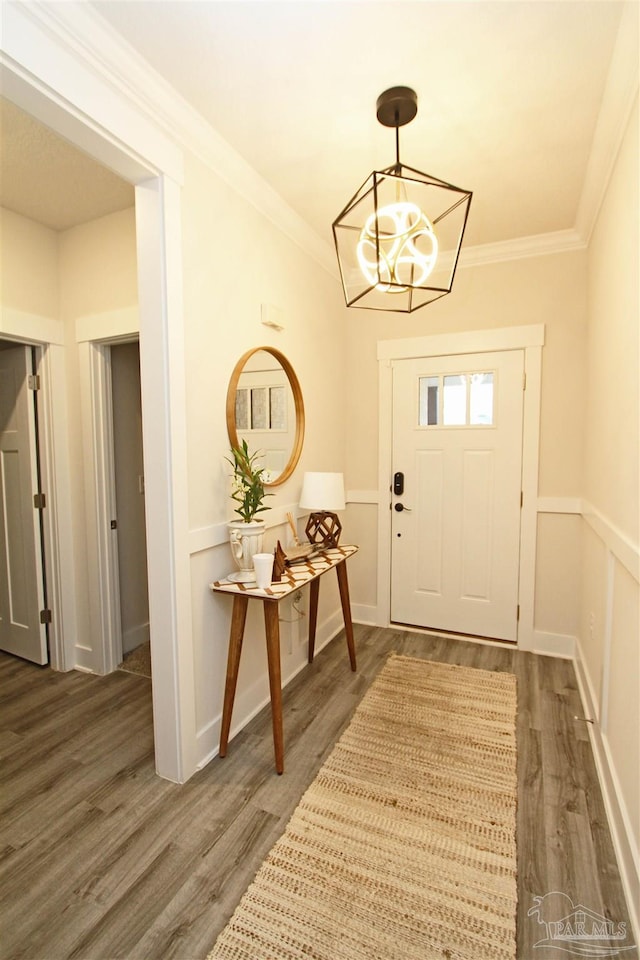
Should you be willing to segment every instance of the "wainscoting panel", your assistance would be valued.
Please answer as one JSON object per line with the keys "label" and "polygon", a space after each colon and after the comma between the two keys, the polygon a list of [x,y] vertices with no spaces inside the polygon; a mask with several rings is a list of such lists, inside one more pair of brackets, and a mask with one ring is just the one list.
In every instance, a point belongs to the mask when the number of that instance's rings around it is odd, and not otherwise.
{"label": "wainscoting panel", "polygon": [[638,850],[640,831],[640,801],[637,771],[637,759],[640,752],[640,718],[638,714],[637,680],[640,668],[638,611],[640,603],[639,571],[640,561],[638,546],[633,544],[589,504],[585,502],[582,506],[583,530],[583,567],[582,636],[576,644],[576,672],[586,718],[595,721],[587,724],[616,854],[636,934],[636,942],[640,941],[640,855]]}

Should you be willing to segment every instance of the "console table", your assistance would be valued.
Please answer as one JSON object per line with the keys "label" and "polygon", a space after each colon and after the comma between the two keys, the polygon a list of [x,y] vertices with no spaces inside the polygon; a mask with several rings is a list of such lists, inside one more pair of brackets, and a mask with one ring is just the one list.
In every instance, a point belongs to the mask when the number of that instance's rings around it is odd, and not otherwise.
{"label": "console table", "polygon": [[284,768],[284,752],[278,603],[306,584],[310,583],[308,651],[308,663],[313,661],[314,653],[320,577],[331,569],[336,569],[351,669],[356,671],[356,659],[349,596],[346,560],[358,551],[358,547],[352,545],[340,546],[325,550],[306,560],[287,567],[280,582],[274,582],[268,587],[259,589],[255,583],[238,583],[227,580],[216,581],[210,584],[211,591],[229,594],[234,597],[229,642],[219,755],[226,756],[248,605],[250,599],[263,600],[276,772],[282,775]]}

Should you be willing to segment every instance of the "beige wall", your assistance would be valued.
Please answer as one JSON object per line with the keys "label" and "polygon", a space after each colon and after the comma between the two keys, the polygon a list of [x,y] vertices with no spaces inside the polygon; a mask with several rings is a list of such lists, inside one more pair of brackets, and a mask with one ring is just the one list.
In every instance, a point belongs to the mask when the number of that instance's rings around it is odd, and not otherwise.
{"label": "beige wall", "polygon": [[59,284],[58,269],[58,236],[56,232],[8,210],[0,207],[0,249],[1,281],[0,298],[3,316],[3,328],[5,315],[9,311],[55,319],[58,313]]}
{"label": "beige wall", "polygon": [[60,311],[67,328],[70,342],[75,341],[75,325],[77,320],[97,317],[137,305],[137,264],[134,208],[130,208],[63,231],[60,235]]}
{"label": "beige wall", "polygon": [[639,479],[638,460],[639,408],[638,356],[639,348],[638,275],[638,111],[636,105],[589,248],[589,322],[587,334],[586,450],[584,495],[617,528],[637,544],[639,524]]}
{"label": "beige wall", "polygon": [[122,639],[123,652],[127,653],[149,639],[149,616],[144,487],[140,489],[140,478],[144,479],[139,346],[137,342],[117,344],[111,347],[111,356],[114,462],[118,531],[118,562]]}
{"label": "beige wall", "polygon": [[[122,310],[130,310],[132,334],[136,332],[137,314],[135,210],[129,209],[69,229],[59,234],[59,316],[64,328],[68,422],[67,437],[69,458],[78,628],[76,662],[87,669],[101,671],[102,650],[98,648],[99,627],[90,617],[97,607],[95,596],[97,589],[97,560],[93,554],[90,540],[93,518],[87,511],[87,485],[93,485],[92,446],[86,431],[89,398],[84,387],[88,370],[81,362],[81,351],[93,332],[102,339],[122,333],[119,317]],[[90,603],[90,590],[95,602]]]}
{"label": "beige wall", "polygon": [[583,252],[531,258],[469,268],[460,268],[450,295],[410,315],[351,309],[348,318],[349,401],[354,434],[349,446],[349,486],[356,488],[370,488],[375,485],[377,466],[377,448],[371,442],[371,430],[377,438],[377,377],[376,344],[380,340],[545,323],[546,341],[543,353],[543,379],[540,474],[540,496],[576,496],[580,487],[582,405],[581,399],[584,380],[584,335],[586,327],[586,258]]}
{"label": "beige wall", "polygon": [[[266,540],[267,550],[288,536],[283,513],[296,510],[304,470],[344,470],[346,443],[345,397],[346,389],[345,310],[337,282],[321,267],[201,162],[186,154],[182,208],[189,514],[193,541],[191,557],[193,635],[180,637],[180,643],[193,644],[195,664],[195,698],[201,760],[217,748],[231,603],[210,593],[208,583],[232,569],[226,523],[234,514],[225,455],[229,452],[224,405],[228,381],[238,357],[249,348],[270,344],[284,353],[294,366],[303,391],[307,430],[300,465],[288,482],[275,488],[268,505],[273,508]],[[100,669],[89,600],[92,583],[90,548],[86,535],[85,488],[91,456],[83,420],[83,378],[80,354],[87,341],[121,335],[129,322],[135,332],[137,300],[135,215],[131,209],[57,234],[19,218],[9,217],[11,230],[2,231],[8,249],[21,250],[16,308],[56,312],[65,345],[67,433],[77,607],[76,663],[85,668]],[[234,720],[241,723],[269,698],[264,646],[246,644]],[[306,620],[282,624],[282,674],[286,679],[306,664]],[[319,644],[339,627],[339,599],[332,581],[321,590],[318,633]],[[54,302],[27,298],[25,262],[35,257],[55,296]],[[261,324],[261,306],[264,302],[279,308],[285,329],[279,333]],[[261,616],[251,612],[255,633],[262,635]],[[282,615],[295,621],[289,609]]]}
{"label": "beige wall", "polygon": [[[300,468],[269,502],[274,508],[296,506],[303,469],[345,470],[347,489],[376,491],[378,462],[378,340],[475,329],[545,323],[539,495],[551,497],[579,497],[581,490],[584,379],[586,254],[566,253],[459,270],[452,295],[410,316],[345,309],[337,283],[196,159],[187,156],[183,206],[184,297],[186,338],[190,529],[205,530],[232,517],[224,457],[228,444],[223,410],[228,379],[239,354],[262,343],[275,346],[289,357],[299,376],[305,401],[307,428]],[[87,335],[104,327],[105,317],[136,305],[134,211],[126,211],[62,233],[59,242],[60,315],[64,321],[66,343],[74,343],[79,322]],[[535,625],[551,635],[577,636],[580,619],[575,570],[581,536],[575,517],[556,514],[539,517]],[[375,504],[353,504],[345,514],[345,537],[361,545],[360,553],[352,562],[352,599],[355,609],[376,608],[377,549]],[[70,451],[77,503],[82,503],[83,453],[77,351],[69,351],[68,405],[71,412]],[[283,312],[285,328],[280,334],[260,324],[261,303],[273,303]],[[79,583],[83,582],[86,560],[82,543],[78,545]],[[210,612],[199,597],[198,620],[209,620]],[[76,535],[81,537],[82,521],[78,512]]]}
{"label": "beige wall", "polygon": [[581,521],[579,515],[547,514],[538,515],[535,585],[535,612],[534,625],[536,630],[547,635],[548,640],[552,645],[554,636],[566,637],[574,639],[579,635],[580,621],[579,599],[581,592]]}
{"label": "beige wall", "polygon": [[55,387],[66,392],[64,403],[55,398],[60,415],[56,421],[58,455],[68,460],[67,472],[69,489],[63,492],[70,502],[71,536],[75,585],[75,617],[67,617],[65,642],[69,655],[68,668],[76,665],[95,670],[100,670],[101,653],[95,646],[96,632],[91,623],[89,597],[90,565],[87,547],[87,519],[85,501],[85,484],[92,453],[83,436],[83,403],[79,357],[78,330],[84,324],[82,337],[90,336],[92,326],[103,336],[122,333],[121,311],[126,310],[135,333],[137,299],[136,284],[135,212],[131,209],[58,233],[7,210],[1,210],[2,268],[2,321],[0,329],[15,337],[55,342],[64,353],[64,361],[58,366],[62,381]]}
{"label": "beige wall", "polygon": [[2,266],[0,296],[4,329],[6,315],[16,313],[23,315],[26,323],[31,315],[53,321],[61,320],[66,324],[65,342],[75,343],[76,337],[75,323],[78,319],[91,318],[135,307],[137,303],[135,212],[132,208],[59,233],[4,208],[0,208],[0,250]]}
{"label": "beige wall", "polygon": [[[584,412],[586,306],[586,252],[571,252],[459,269],[452,294],[410,315],[350,310],[347,324],[349,440],[347,454],[347,480],[349,489],[375,490],[377,486],[378,387],[377,341],[382,340],[544,323],[545,329],[542,370],[540,465],[538,494],[542,497],[577,498],[581,493],[582,447]],[[576,637],[579,623],[579,596],[575,567],[579,553],[579,526],[574,515],[556,514],[540,516],[534,628],[552,635]],[[359,584],[353,592],[354,603],[372,604],[372,586],[376,581],[375,551],[369,550],[360,565],[370,564],[359,572]],[[348,520],[371,541],[377,518],[376,505],[359,505],[348,510]]]}
{"label": "beige wall", "polygon": [[640,901],[640,884],[637,871],[625,849],[637,849],[640,836],[640,787],[639,782],[640,724],[638,679],[640,675],[639,592],[639,412],[640,306],[638,273],[640,260],[638,219],[639,197],[638,103],[637,98],[589,247],[588,270],[587,389],[585,395],[585,460],[583,490],[585,516],[582,539],[583,573],[579,667],[598,723],[595,730],[596,744],[604,756],[612,781],[612,816],[619,836],[626,839],[621,858],[635,904]]}
{"label": "beige wall", "polygon": [[[225,456],[228,448],[225,413],[226,388],[236,362],[244,352],[259,345],[270,345],[284,353],[293,365],[301,385],[306,411],[306,436],[299,467],[289,481],[275,488],[269,506],[297,503],[304,469],[342,470],[344,464],[346,427],[344,420],[345,361],[343,308],[336,283],[291,241],[195,158],[187,156],[183,194],[184,306],[188,379],[189,515],[192,529],[231,519],[232,513]],[[261,324],[261,303],[273,304],[281,311],[284,330],[277,332]]]}
{"label": "beige wall", "polygon": [[[306,415],[306,436],[299,466],[289,480],[274,489],[268,501],[266,549],[271,549],[278,538],[287,543],[284,511],[296,511],[304,470],[344,470],[347,426],[344,415],[346,385],[344,308],[337,283],[288,238],[195,158],[186,154],[182,214],[185,330],[186,341],[189,513],[193,544],[191,563],[197,724],[202,757],[217,748],[231,606],[228,598],[212,594],[207,584],[233,570],[226,524],[233,516],[229,475],[225,405],[228,382],[237,360],[245,351],[264,344],[277,348],[291,361],[301,385]],[[247,635],[256,641],[245,643],[233,721],[241,723],[269,698],[261,611],[251,609]],[[287,623],[296,615],[283,603],[281,628],[283,677],[289,677],[306,663],[305,622]],[[339,603],[333,583],[322,584],[318,635],[331,630]],[[265,302],[279,309],[284,328],[280,333],[261,324],[261,306]]]}

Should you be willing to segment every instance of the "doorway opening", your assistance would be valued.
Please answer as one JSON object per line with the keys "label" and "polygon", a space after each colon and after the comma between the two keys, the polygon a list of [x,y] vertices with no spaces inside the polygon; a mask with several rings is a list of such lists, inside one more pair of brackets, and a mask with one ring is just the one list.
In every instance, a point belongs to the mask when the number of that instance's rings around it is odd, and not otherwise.
{"label": "doorway opening", "polygon": [[[190,645],[178,643],[178,636],[191,636],[191,606],[188,537],[186,432],[185,427],[182,289],[181,194],[183,159],[181,148],[152,121],[153,117],[102,74],[96,73],[94,62],[80,56],[68,59],[68,35],[62,41],[39,15],[14,8],[2,67],[3,89],[12,102],[135,186],[138,299],[146,463],[154,466],[145,479],[148,548],[150,620],[154,633],[153,713],[156,768],[158,775],[182,783],[197,770],[196,712],[192,694],[194,663]],[[45,397],[46,420],[63,428],[46,436],[59,456],[50,458],[52,505],[49,536],[52,542],[50,587],[54,624],[52,648],[62,669],[79,666],[83,638],[78,629],[78,614],[85,600],[76,593],[73,541],[73,506],[68,495],[68,480],[72,465],[63,443],[66,414],[64,391],[64,353],[66,338],[58,321],[32,314],[2,315],[3,333],[45,345],[42,360],[54,368],[57,388]],[[74,71],[69,75],[59,70],[61,55]],[[29,51],[41,50],[37,65]]]}
{"label": "doorway opening", "polygon": [[133,335],[113,341],[87,342],[81,344],[79,353],[85,389],[82,398],[84,446],[90,454],[86,461],[84,483],[88,538],[91,561],[88,571],[88,595],[93,646],[98,673],[109,674],[122,665],[125,657],[139,648],[145,647],[137,656],[145,667],[144,674],[150,676],[150,633],[146,491],[143,450],[143,416],[141,392],[140,351],[138,338]]}
{"label": "doorway opening", "polygon": [[111,376],[111,405],[113,429],[113,467],[115,490],[118,569],[118,583],[122,655],[124,669],[150,675],[150,642],[146,532],[145,525],[143,444],[139,341],[114,344],[109,347]]}

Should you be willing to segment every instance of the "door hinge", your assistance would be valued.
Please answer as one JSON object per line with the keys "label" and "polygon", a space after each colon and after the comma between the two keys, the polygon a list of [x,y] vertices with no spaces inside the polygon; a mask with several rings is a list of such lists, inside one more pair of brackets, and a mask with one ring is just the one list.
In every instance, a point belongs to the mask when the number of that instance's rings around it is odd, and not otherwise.
{"label": "door hinge", "polygon": [[44,609],[40,611],[40,624],[50,624],[52,621],[52,615],[50,609]]}
{"label": "door hinge", "polygon": [[113,530],[117,529],[118,523],[117,525],[117,520],[111,520],[110,523],[110,529]]}
{"label": "door hinge", "polygon": [[40,376],[37,374],[30,374],[27,378],[27,385],[29,390],[36,391],[40,389]]}
{"label": "door hinge", "polygon": [[516,618],[519,623],[520,617],[520,606],[518,603],[517,608],[517,616]]}
{"label": "door hinge", "polygon": [[520,506],[522,509],[523,505],[523,491],[521,491],[520,498]]}
{"label": "door hinge", "polygon": [[34,495],[34,509],[44,509],[46,506],[46,498],[44,493],[38,493]]}
{"label": "door hinge", "polygon": [[526,372],[523,372],[523,391],[526,390],[527,375]]}

